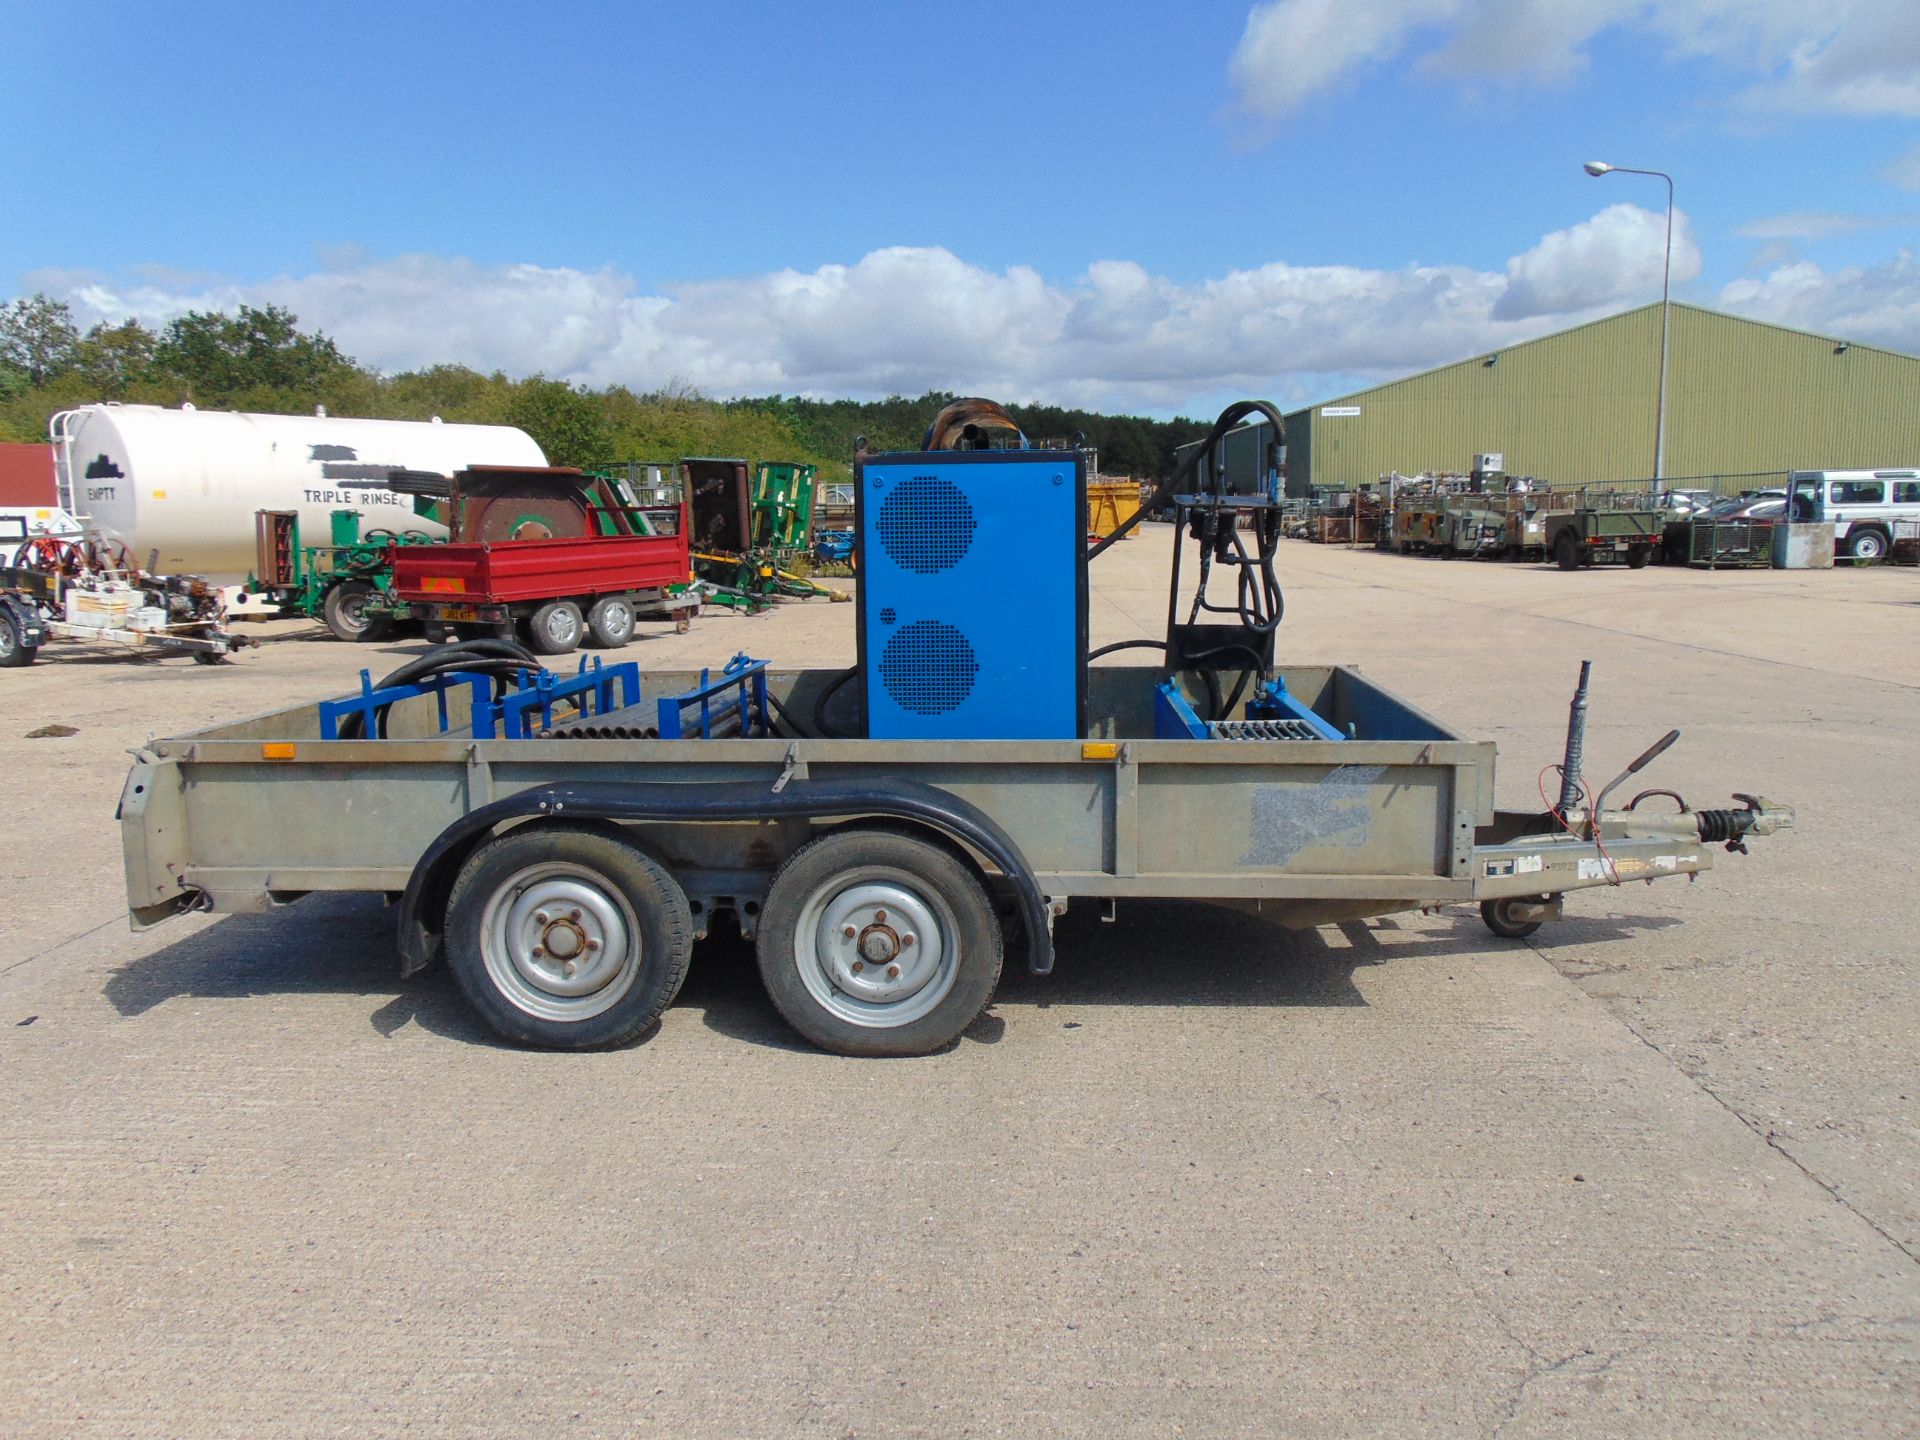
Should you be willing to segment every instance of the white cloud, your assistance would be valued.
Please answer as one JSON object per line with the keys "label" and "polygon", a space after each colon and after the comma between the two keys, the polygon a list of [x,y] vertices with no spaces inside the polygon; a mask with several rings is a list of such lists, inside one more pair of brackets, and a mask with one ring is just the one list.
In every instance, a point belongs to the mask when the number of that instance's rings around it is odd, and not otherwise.
{"label": "white cloud", "polygon": [[[1629,302],[1640,303],[1658,296],[1665,262],[1666,216],[1631,204],[1617,204],[1570,228],[1547,235],[1536,246],[1507,262],[1507,287],[1491,313],[1497,320],[1519,320],[1543,316],[1556,316]],[[1679,283],[1693,278],[1700,272],[1700,258],[1685,212],[1675,211],[1672,278]]]}
{"label": "white cloud", "polygon": [[1542,3],[1538,0],[1469,0],[1460,7],[1459,23],[1442,46],[1425,57],[1424,68],[1431,72],[1455,76],[1489,76],[1555,84],[1567,80],[1587,66],[1583,46],[1601,30],[1634,16],[1645,7],[1630,0],[1574,0],[1570,3]]}
{"label": "white cloud", "polygon": [[1784,325],[1911,353],[1920,353],[1920,267],[1912,250],[1902,250],[1889,260],[1873,266],[1856,266],[1827,271],[1808,260],[1780,266],[1763,277],[1735,280],[1722,288],[1717,303],[1728,311]]}
{"label": "white cloud", "polygon": [[1920,116],[1920,25],[1911,0],[1829,0],[1825,5],[1803,5],[1803,19],[1795,26],[1783,24],[1774,32],[1774,53],[1763,52],[1763,63],[1784,65],[1784,72],[1754,87],[1745,98],[1752,105],[1790,110],[1864,115]]}
{"label": "white cloud", "polygon": [[1265,0],[1253,7],[1229,67],[1230,79],[1249,112],[1269,117],[1286,116],[1363,64],[1389,59],[1401,49],[1411,28],[1454,18],[1468,0],[1285,0]]}
{"label": "white cloud", "polygon": [[1674,59],[1704,58],[1751,83],[1739,99],[1746,108],[1874,115],[1920,115],[1920,24],[1915,23],[1912,0],[1725,0],[1344,0],[1263,0],[1253,8],[1228,71],[1246,112],[1268,120],[1284,119],[1364,65],[1390,60],[1425,38],[1419,68],[1433,75],[1532,83],[1559,83],[1585,68],[1589,43],[1616,28],[1649,35]]}
{"label": "white cloud", "polygon": [[[628,274],[528,265],[485,266],[458,257],[342,255],[316,273],[248,283],[224,279],[171,288],[148,273],[123,286],[96,276],[39,274],[26,284],[70,300],[82,322],[135,316],[156,325],[188,310],[279,303],[338,340],[345,352],[389,372],[443,362],[643,390],[688,383],[718,396],[772,392],[872,396],[937,388],[1116,409],[1195,410],[1225,393],[1263,394],[1289,404],[1517,342],[1658,297],[1664,215],[1620,204],[1543,239],[1498,270],[1426,265],[1389,269],[1273,263],[1183,285],[1126,260],[1102,260],[1068,282],[1051,281],[1026,266],[995,272],[936,247],[879,249],[851,263],[710,280],[649,294]],[[1903,285],[1919,289],[1907,258],[1904,272],[1875,287],[1871,274],[1786,268],[1723,297],[1737,308],[1913,349],[1920,325]],[[1682,215],[1675,236],[1675,280],[1697,274],[1699,256]]]}

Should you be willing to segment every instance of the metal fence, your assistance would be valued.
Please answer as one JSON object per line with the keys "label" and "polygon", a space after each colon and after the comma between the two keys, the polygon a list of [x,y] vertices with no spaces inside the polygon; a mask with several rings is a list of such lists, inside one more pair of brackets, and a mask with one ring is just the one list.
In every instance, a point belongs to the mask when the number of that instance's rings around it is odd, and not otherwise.
{"label": "metal fence", "polygon": [[1772,565],[1774,521],[1770,519],[1698,519],[1689,524],[1689,566],[1705,568],[1766,568]]}
{"label": "metal fence", "polygon": [[1920,520],[1905,520],[1897,519],[1892,522],[1892,541],[1889,557],[1893,563],[1908,565],[1920,564]]}

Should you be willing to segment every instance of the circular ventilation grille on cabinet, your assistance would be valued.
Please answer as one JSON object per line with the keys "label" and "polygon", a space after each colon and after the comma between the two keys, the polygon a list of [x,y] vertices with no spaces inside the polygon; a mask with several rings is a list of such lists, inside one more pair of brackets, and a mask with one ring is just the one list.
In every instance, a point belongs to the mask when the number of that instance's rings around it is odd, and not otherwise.
{"label": "circular ventilation grille on cabinet", "polygon": [[944,622],[925,620],[907,624],[887,640],[878,669],[887,695],[901,708],[915,715],[930,716],[951,712],[968,698],[980,667],[970,642],[960,631]]}
{"label": "circular ventilation grille on cabinet", "polygon": [[952,567],[966,555],[978,525],[967,496],[951,482],[942,478],[914,477],[897,484],[882,504],[874,528],[888,557],[901,568],[919,574],[932,574]]}

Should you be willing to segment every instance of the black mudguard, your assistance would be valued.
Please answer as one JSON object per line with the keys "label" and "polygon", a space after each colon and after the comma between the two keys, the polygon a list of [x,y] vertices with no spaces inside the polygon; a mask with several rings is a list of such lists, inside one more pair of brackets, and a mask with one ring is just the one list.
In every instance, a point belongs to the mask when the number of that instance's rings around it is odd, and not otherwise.
{"label": "black mudguard", "polygon": [[795,779],[776,793],[764,782],[586,782],[535,787],[479,808],[445,830],[423,854],[400,901],[398,923],[403,976],[422,970],[441,958],[443,916],[455,877],[470,853],[501,825],[530,819],[703,822],[872,817],[904,821],[933,829],[984,856],[1012,885],[1029,945],[1028,968],[1038,975],[1050,972],[1053,957],[1047,900],[1014,840],[980,808],[940,788],[913,781],[812,781]]}

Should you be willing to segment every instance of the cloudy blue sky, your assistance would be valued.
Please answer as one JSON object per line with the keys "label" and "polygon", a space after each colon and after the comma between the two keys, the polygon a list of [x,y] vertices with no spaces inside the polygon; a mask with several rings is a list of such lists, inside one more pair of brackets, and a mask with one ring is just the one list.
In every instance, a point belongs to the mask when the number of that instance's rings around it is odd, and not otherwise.
{"label": "cloudy blue sky", "polygon": [[600,384],[866,396],[936,388],[1163,413],[1200,413],[1239,393],[1302,403],[1658,298],[1666,189],[1657,179],[1583,174],[1584,159],[1671,171],[1676,183],[1675,294],[1683,300],[1920,353],[1920,25],[1913,0],[1297,0],[1027,5],[508,3],[157,6],[16,0],[0,17],[0,156],[11,204],[0,234],[0,294],[55,293],[87,319],[277,302],[389,371],[444,360]]}

